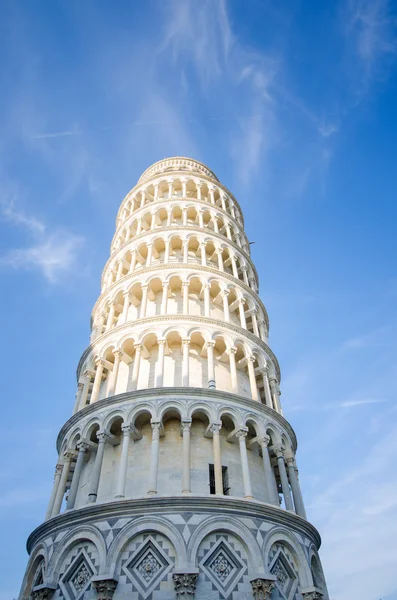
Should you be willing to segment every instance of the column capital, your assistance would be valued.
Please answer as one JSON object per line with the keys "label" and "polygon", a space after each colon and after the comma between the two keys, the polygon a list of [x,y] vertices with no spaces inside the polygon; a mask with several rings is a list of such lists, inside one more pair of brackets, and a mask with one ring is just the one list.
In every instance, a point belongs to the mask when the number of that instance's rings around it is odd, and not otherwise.
{"label": "column capital", "polygon": [[41,584],[43,585],[35,586],[35,587],[32,592],[32,596],[31,596],[33,600],[50,600],[53,596],[55,592],[56,588],[48,585],[49,584]]}
{"label": "column capital", "polygon": [[181,427],[182,433],[185,431],[190,431],[192,422],[191,420],[183,420],[185,421],[181,421]]}
{"label": "column capital", "polygon": [[98,357],[95,359],[95,363],[97,367],[101,366],[103,368],[105,367],[105,363],[104,360]]}
{"label": "column capital", "polygon": [[174,590],[178,599],[183,596],[190,598],[194,598],[196,587],[197,579],[199,574],[197,570],[197,572],[182,573],[173,573],[172,577],[174,584]]}
{"label": "column capital", "polygon": [[190,339],[186,338],[182,339],[182,345],[185,346],[189,346],[190,344]]}
{"label": "column capital", "polygon": [[273,446],[273,450],[277,458],[283,458],[284,460],[284,448],[281,446]]}
{"label": "column capital", "polygon": [[257,438],[257,440],[261,447],[268,447],[271,438],[269,437],[271,436],[265,435]]}
{"label": "column capital", "polygon": [[98,431],[96,435],[98,439],[99,443],[106,443],[107,439],[110,437],[109,432],[105,431]]}
{"label": "column capital", "polygon": [[316,588],[313,588],[307,591],[302,591],[302,596],[304,600],[322,600],[323,598],[323,594],[320,590]]}
{"label": "column capital", "polygon": [[222,427],[222,423],[220,422],[216,423],[212,423],[209,428],[212,433],[215,434],[219,434]]}
{"label": "column capital", "polygon": [[288,456],[284,458],[288,466],[296,467],[295,466],[295,458],[292,456]]}
{"label": "column capital", "polygon": [[94,378],[95,374],[94,372],[90,370],[86,370],[85,372],[84,370],[84,377],[89,380],[92,380],[90,379]]}
{"label": "column capital", "polygon": [[115,358],[117,358],[121,360],[123,354],[122,351],[117,349],[118,350],[113,350],[113,352],[112,352]]}
{"label": "column capital", "polygon": [[93,588],[97,594],[97,600],[112,600],[115,591],[118,584],[117,580],[110,578],[106,579],[97,579],[92,581]]}
{"label": "column capital", "polygon": [[215,342],[213,341],[207,341],[205,344],[205,349],[207,349],[211,347],[214,348],[215,346]]}
{"label": "column capital", "polygon": [[135,351],[142,351],[143,347],[144,346],[140,343],[136,343],[135,345],[134,343],[134,347]]}
{"label": "column capital", "polygon": [[237,353],[237,349],[236,347],[232,347],[228,349],[227,348],[226,352],[229,356],[231,354],[235,355]]}
{"label": "column capital", "polygon": [[77,386],[78,390],[83,390],[84,386],[84,383],[80,382],[79,382]]}
{"label": "column capital", "polygon": [[64,462],[69,462],[75,458],[76,454],[77,453],[73,450],[68,450],[63,454],[63,458]]}
{"label": "column capital", "polygon": [[123,423],[121,427],[121,430],[124,436],[128,436],[130,435],[132,431],[132,427],[131,423]]}
{"label": "column capital", "polygon": [[124,298],[126,299],[130,297],[130,290],[124,290],[122,293]]}
{"label": "column capital", "polygon": [[222,290],[221,293],[222,297],[228,296],[230,292],[230,290],[226,289],[224,290]]}
{"label": "column capital", "polygon": [[166,342],[166,339],[162,338],[161,339],[157,339],[158,346],[165,346]]}
{"label": "column capital", "polygon": [[63,469],[63,464],[59,463],[57,463],[55,469],[54,477],[55,476],[60,475]]}
{"label": "column capital", "polygon": [[235,434],[238,439],[247,437],[248,432],[248,428],[246,427],[242,427],[238,429]]}
{"label": "column capital", "polygon": [[251,581],[252,590],[253,594],[255,600],[270,600],[272,592],[275,587],[276,583],[274,576],[270,575],[271,576],[259,577]]}
{"label": "column capital", "polygon": [[254,355],[249,355],[247,358],[247,360],[253,363],[255,362],[256,358]]}
{"label": "column capital", "polygon": [[88,450],[90,450],[92,447],[91,442],[90,442],[83,440],[77,444],[77,449],[85,452]]}

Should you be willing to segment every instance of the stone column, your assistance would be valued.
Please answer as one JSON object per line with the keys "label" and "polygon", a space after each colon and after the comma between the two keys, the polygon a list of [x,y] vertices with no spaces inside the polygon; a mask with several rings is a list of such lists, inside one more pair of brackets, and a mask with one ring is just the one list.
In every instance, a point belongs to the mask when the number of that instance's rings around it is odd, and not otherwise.
{"label": "stone column", "polygon": [[117,381],[120,363],[121,362],[122,352],[118,350],[114,350],[113,353],[115,358],[113,368],[111,375],[111,380],[109,388],[108,395],[109,397],[114,395],[117,385]]}
{"label": "stone column", "polygon": [[121,455],[120,459],[116,492],[115,498],[124,498],[125,496],[126,479],[127,475],[129,446],[131,433],[131,424],[123,424],[121,428],[123,436]]}
{"label": "stone column", "polygon": [[296,471],[295,459],[292,457],[287,457],[286,460],[289,478],[290,483],[292,491],[293,499],[296,513],[303,518],[307,519],[305,508],[299,482]]}
{"label": "stone column", "polygon": [[216,216],[213,216],[212,219],[214,225],[214,229],[215,233],[219,233],[218,221]]}
{"label": "stone column", "polygon": [[128,319],[128,313],[130,305],[130,297],[129,292],[125,292],[123,293],[124,301],[122,317],[122,322],[123,324],[127,323]]}
{"label": "stone column", "polygon": [[169,285],[168,281],[164,281],[163,284],[163,291],[162,295],[161,310],[160,308],[161,315],[165,315],[167,314],[167,310],[168,294]]}
{"label": "stone column", "polygon": [[182,196],[185,197],[187,196],[187,180],[182,180]]}
{"label": "stone column", "polygon": [[182,339],[183,352],[182,375],[182,384],[185,388],[189,386],[189,348],[190,342],[188,339],[184,339],[183,341]]}
{"label": "stone column", "polygon": [[140,216],[137,221],[137,225],[136,236],[139,236],[141,234],[142,230],[142,219]]}
{"label": "stone column", "polygon": [[242,300],[240,300],[238,304],[239,308],[239,312],[241,327],[245,329],[247,329],[244,307],[244,301]]}
{"label": "stone column", "polygon": [[98,576],[99,578],[92,580],[92,585],[97,595],[97,600],[112,600],[113,596],[118,584],[117,580],[111,578],[103,579],[103,576]]}
{"label": "stone column", "polygon": [[75,403],[73,411],[73,415],[74,414],[79,410],[79,405],[80,407],[82,393],[84,388],[84,384],[81,382],[79,382],[77,386],[77,391],[75,399]]}
{"label": "stone column", "polygon": [[258,337],[260,337],[258,325],[257,314],[256,310],[253,310],[252,313],[252,321],[254,332],[254,334]]}
{"label": "stone column", "polygon": [[200,243],[201,255],[201,264],[202,266],[206,266],[206,244],[204,243]]}
{"label": "stone column", "polygon": [[194,600],[195,593],[197,580],[199,574],[197,570],[197,572],[180,573],[173,573],[174,590],[176,594],[177,599],[181,598],[189,600]]}
{"label": "stone column", "polygon": [[155,184],[154,185],[154,200],[158,200],[158,198],[159,184],[157,183]]}
{"label": "stone column", "polygon": [[166,226],[169,227],[171,226],[172,214],[172,209],[169,209],[167,212],[167,222]]}
{"label": "stone column", "polygon": [[61,509],[63,498],[64,496],[69,475],[71,462],[75,455],[75,452],[69,451],[65,453],[63,460],[63,467],[62,472],[54,502],[51,517],[53,517],[59,514]]}
{"label": "stone column", "polygon": [[94,382],[91,396],[90,403],[91,404],[97,401],[100,387],[102,380],[104,365],[103,361],[99,359],[96,363],[96,369]]}
{"label": "stone column", "polygon": [[168,197],[170,198],[172,197],[173,185],[172,181],[168,181]]}
{"label": "stone column", "polygon": [[68,502],[67,500],[66,511],[74,508],[76,498],[79,484],[86,451],[90,446],[86,442],[82,441],[77,445],[78,451],[78,455],[68,496]]}
{"label": "stone column", "polygon": [[208,388],[216,389],[215,375],[214,354],[214,350],[215,342],[207,342],[206,345],[207,352],[208,370]]}
{"label": "stone column", "polygon": [[198,211],[199,226],[200,228],[204,228],[203,213],[203,211],[201,210]]}
{"label": "stone column", "polygon": [[106,327],[106,331],[108,331],[113,325],[114,316],[115,308],[114,304],[112,303],[110,306],[107,320]]}
{"label": "stone column", "polygon": [[252,399],[256,401],[259,401],[258,391],[256,382],[255,371],[254,367],[255,357],[254,356],[251,356],[247,357],[247,362],[249,378],[251,391]]}
{"label": "stone column", "polygon": [[226,213],[227,211],[226,204],[224,195],[221,192],[220,196],[222,208]]}
{"label": "stone column", "polygon": [[79,410],[83,409],[86,406],[87,400],[88,395],[91,382],[95,375],[94,372],[88,370],[84,372],[84,377],[85,379],[83,391],[81,396]]}
{"label": "stone column", "polygon": [[273,400],[273,405],[275,409],[278,412],[282,415],[282,413],[279,401],[279,393],[276,379],[272,376],[269,381],[271,391]]}
{"label": "stone column", "polygon": [[273,448],[276,455],[279,469],[280,476],[283,495],[286,508],[289,512],[294,512],[293,504],[286,470],[285,466],[283,449],[280,447]]}
{"label": "stone column", "polygon": [[265,325],[265,322],[262,320],[260,320],[259,323],[260,336],[262,340],[266,342],[267,340],[267,333]]}
{"label": "stone column", "polygon": [[169,261],[170,242],[169,240],[165,240],[165,244],[164,259],[164,264],[167,264]]}
{"label": "stone column", "polygon": [[224,271],[224,267],[222,254],[222,250],[220,249],[216,250],[216,251],[218,258],[218,266],[219,270],[223,272]]}
{"label": "stone column", "polygon": [[248,286],[249,285],[249,281],[247,273],[247,268],[244,264],[241,268],[241,270],[243,274],[244,283]]}
{"label": "stone column", "polygon": [[238,393],[238,385],[237,372],[235,355],[237,351],[236,348],[232,347],[227,352],[229,359],[230,368],[231,380],[232,390],[234,393]]}
{"label": "stone column", "polygon": [[267,371],[265,368],[262,373],[263,377],[264,388],[265,396],[265,400],[266,404],[269,408],[273,408],[273,405],[271,395],[268,378]]}
{"label": "stone column", "polygon": [[204,305],[204,316],[209,317],[210,315],[210,285],[208,284],[203,284]]}
{"label": "stone column", "polygon": [[156,222],[156,213],[154,212],[152,213],[151,214],[151,224],[150,229],[153,230],[155,229]]}
{"label": "stone column", "polygon": [[265,483],[267,499],[268,502],[275,505],[279,508],[279,497],[275,478],[273,469],[271,465],[269,454],[268,445],[270,441],[270,438],[267,434],[263,437],[258,439],[259,444],[261,445],[264,470],[265,478]]}
{"label": "stone column", "polygon": [[187,214],[188,210],[185,206],[182,210],[182,222],[183,226],[187,227]]}
{"label": "stone column", "polygon": [[215,495],[223,495],[223,482],[222,469],[221,452],[220,435],[221,423],[215,423],[211,425],[211,430],[213,434],[213,453],[214,465],[215,487]]}
{"label": "stone column", "polygon": [[141,344],[135,344],[135,351],[133,369],[131,385],[132,391],[136,390],[137,389],[141,358],[142,346]]}
{"label": "stone column", "polygon": [[123,260],[119,261],[117,268],[116,279],[117,282],[122,276],[123,266]]}
{"label": "stone column", "polygon": [[182,485],[182,494],[188,494],[191,492],[190,473],[190,439],[191,421],[183,421],[181,424],[182,433],[183,437],[183,462]]}
{"label": "stone column", "polygon": [[185,281],[183,282],[182,283],[183,291],[182,296],[183,294],[183,314],[188,316],[189,312],[189,282]]}
{"label": "stone column", "polygon": [[144,285],[141,287],[142,291],[141,306],[140,314],[140,318],[145,318],[146,316],[146,312],[148,293],[148,285]]}
{"label": "stone column", "polygon": [[302,594],[303,600],[322,600],[323,598],[323,593],[318,589],[314,588],[309,591],[302,591]]}
{"label": "stone column", "polygon": [[240,456],[242,468],[242,472],[244,491],[244,497],[247,499],[253,499],[250,478],[248,460],[246,444],[246,438],[248,430],[247,428],[242,428],[236,432],[236,436],[239,442],[240,452]]}
{"label": "stone column", "polygon": [[148,243],[147,246],[148,250],[146,262],[146,267],[150,267],[152,259],[153,244],[152,243]]}
{"label": "stone column", "polygon": [[144,189],[142,190],[141,191],[141,201],[140,208],[143,208],[145,204],[146,200],[146,190]]}
{"label": "stone column", "polygon": [[135,249],[131,251],[131,260],[129,268],[129,274],[130,274],[135,270],[136,262],[136,251]]}
{"label": "stone column", "polygon": [[55,500],[59,486],[63,467],[61,463],[56,465],[53,486],[48,506],[44,519],[45,522],[52,516],[53,508]]}
{"label": "stone column", "polygon": [[161,422],[151,422],[152,431],[152,435],[151,452],[150,463],[149,484],[149,488],[148,495],[156,495],[157,493],[158,462],[159,458],[159,443]]}
{"label": "stone column", "polygon": [[228,300],[229,290],[223,290],[222,292],[223,304],[224,316],[225,322],[229,323],[230,321],[230,314]]}
{"label": "stone column", "polygon": [[233,275],[236,279],[239,279],[238,275],[238,271],[236,261],[235,255],[233,254],[230,255],[231,260]]}
{"label": "stone column", "polygon": [[215,189],[211,187],[210,189],[209,187],[210,200],[211,204],[213,204],[214,206],[215,202],[214,195]]}
{"label": "stone column", "polygon": [[156,375],[156,387],[162,387],[163,385],[164,373],[164,364],[165,346],[166,340],[164,339],[158,339],[158,361],[157,359],[158,367],[158,372]]}
{"label": "stone column", "polygon": [[202,198],[201,195],[201,188],[202,184],[201,183],[197,183],[196,185],[197,191],[197,198],[200,202]]}
{"label": "stone column", "polygon": [[106,441],[108,436],[107,432],[101,431],[97,433],[98,443],[96,456],[94,465],[92,471],[90,486],[90,491],[88,497],[88,503],[96,503],[99,485],[104,453]]}
{"label": "stone column", "polygon": [[251,581],[251,583],[254,600],[271,600],[272,591],[275,587],[276,583],[276,578],[273,576],[267,576],[263,578],[257,578]]}

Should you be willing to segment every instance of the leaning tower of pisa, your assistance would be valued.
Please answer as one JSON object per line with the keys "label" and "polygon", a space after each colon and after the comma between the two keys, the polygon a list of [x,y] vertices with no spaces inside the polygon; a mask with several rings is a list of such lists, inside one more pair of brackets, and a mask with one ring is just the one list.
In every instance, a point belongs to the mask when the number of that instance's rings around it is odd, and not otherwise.
{"label": "leaning tower of pisa", "polygon": [[57,441],[58,454],[53,487],[44,522],[32,532],[26,545],[30,556],[19,600],[172,600],[178,598],[202,600],[327,600],[327,589],[318,554],[320,536],[307,519],[295,459],[297,442],[293,429],[283,415],[280,400],[280,367],[268,344],[269,317],[258,295],[258,277],[251,259],[240,205],[209,168],[193,159],[177,157],[159,161],[147,169],[120,205],[108,261],[103,270],[100,295],[92,311],[91,339],[77,366],[77,391],[73,414],[60,430]]}

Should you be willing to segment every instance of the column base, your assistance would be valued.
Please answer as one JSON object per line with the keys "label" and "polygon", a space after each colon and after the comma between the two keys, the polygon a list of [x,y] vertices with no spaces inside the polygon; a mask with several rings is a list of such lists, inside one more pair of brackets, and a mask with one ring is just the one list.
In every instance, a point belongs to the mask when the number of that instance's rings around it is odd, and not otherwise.
{"label": "column base", "polygon": [[93,503],[95,503],[97,499],[97,494],[89,494],[88,497],[88,504]]}
{"label": "column base", "polygon": [[119,494],[115,496],[115,499],[121,499],[125,498],[125,495]]}
{"label": "column base", "polygon": [[209,380],[208,383],[208,388],[211,389],[216,389],[216,385],[215,380]]}
{"label": "column base", "polygon": [[147,494],[149,496],[155,496],[157,495],[157,491],[148,491]]}

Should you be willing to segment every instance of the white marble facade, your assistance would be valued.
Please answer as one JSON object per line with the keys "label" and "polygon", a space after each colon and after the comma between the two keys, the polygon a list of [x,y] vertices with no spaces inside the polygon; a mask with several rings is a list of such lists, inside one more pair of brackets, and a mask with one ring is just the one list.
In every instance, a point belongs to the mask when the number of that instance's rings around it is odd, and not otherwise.
{"label": "white marble facade", "polygon": [[258,294],[259,284],[243,225],[243,214],[235,198],[206,166],[191,159],[177,157],[160,161],[148,169],[120,205],[110,256],[102,275],[101,293],[93,309],[91,340],[77,367],[78,386],[72,417],[62,426],[57,442],[59,457],[45,520],[28,538],[29,561],[19,599],[90,600],[170,600],[176,598],[211,599],[304,600],[328,599],[327,590],[318,553],[321,538],[307,519],[295,459],[297,443],[293,429],[283,415],[280,399],[280,367],[268,344],[269,320]]}

